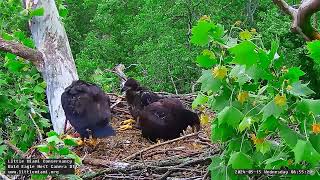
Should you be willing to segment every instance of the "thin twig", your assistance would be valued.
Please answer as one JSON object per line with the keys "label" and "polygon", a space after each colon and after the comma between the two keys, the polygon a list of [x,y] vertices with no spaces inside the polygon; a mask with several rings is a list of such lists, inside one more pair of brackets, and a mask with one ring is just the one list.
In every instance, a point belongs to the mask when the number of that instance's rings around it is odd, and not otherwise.
{"label": "thin twig", "polygon": [[4,140],[4,144],[5,144],[11,148],[13,150],[19,155],[22,157],[24,157],[24,153],[18,148],[10,142],[8,140]]}
{"label": "thin twig", "polygon": [[35,127],[38,134],[39,141],[42,141],[43,139],[43,137],[39,128],[35,121],[30,113],[28,113],[29,117],[32,121]]}
{"label": "thin twig", "polygon": [[147,148],[144,149],[132,155],[127,157],[128,158],[123,159],[123,161],[127,161],[133,158],[134,158],[139,155],[146,151],[150,150],[163,145],[178,141],[198,135],[198,132],[194,133],[184,136],[178,138],[163,142],[163,143],[156,144]]}

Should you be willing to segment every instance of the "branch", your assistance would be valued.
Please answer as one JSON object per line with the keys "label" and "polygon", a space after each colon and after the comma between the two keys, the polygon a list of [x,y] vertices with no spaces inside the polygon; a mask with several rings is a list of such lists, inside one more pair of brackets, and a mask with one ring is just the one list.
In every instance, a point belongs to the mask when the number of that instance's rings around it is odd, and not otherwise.
{"label": "branch", "polygon": [[320,1],[318,0],[304,0],[298,9],[294,8],[286,3],[284,0],[273,0],[274,4],[276,4],[282,11],[291,16],[292,20],[292,31],[296,33],[298,33],[307,41],[313,40],[320,39],[320,34],[316,29],[312,27],[311,20],[312,15],[319,11],[320,9]]}
{"label": "branch", "polygon": [[197,133],[194,133],[184,136],[174,139],[167,141],[157,144],[154,145],[147,148],[143,149],[140,151],[128,157],[122,160],[127,161],[133,158],[134,158],[139,155],[146,151],[153,149],[160,146],[174,142],[188,138],[195,136],[196,136],[200,133],[199,132],[195,132]]}
{"label": "branch", "polygon": [[11,41],[7,41],[5,40],[0,37],[0,50],[14,54],[20,57],[28,60],[32,62],[37,68],[40,72],[43,68],[43,58],[42,54],[38,51],[25,46],[19,43]]}

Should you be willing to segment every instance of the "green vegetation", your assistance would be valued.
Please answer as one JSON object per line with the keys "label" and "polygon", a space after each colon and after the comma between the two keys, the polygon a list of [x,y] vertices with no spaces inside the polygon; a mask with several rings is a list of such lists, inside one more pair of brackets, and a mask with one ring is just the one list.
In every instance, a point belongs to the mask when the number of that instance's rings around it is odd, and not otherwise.
{"label": "green vegetation", "polygon": [[[199,94],[193,104],[193,108],[207,106],[216,112],[217,116],[212,122],[212,142],[222,142],[225,149],[223,156],[214,157],[210,166],[212,176],[221,179],[227,177],[235,179],[232,170],[238,168],[265,168],[314,169],[319,168],[320,155],[319,138],[320,129],[319,112],[320,101],[311,99],[320,97],[319,41],[307,43],[299,36],[290,32],[291,21],[288,16],[283,15],[272,2],[267,0],[235,1],[217,0],[213,1],[199,0],[120,0],[56,0],[60,16],[66,29],[80,79],[96,83],[109,92],[119,92],[118,78],[108,70],[120,63],[125,64],[127,68],[125,74],[135,78],[154,91],[164,91],[174,93],[190,93],[194,87]],[[7,147],[2,141],[8,140],[24,153],[37,142],[38,133],[45,135],[51,128],[50,121],[43,116],[48,113],[45,94],[46,85],[37,69],[29,62],[15,55],[0,51],[0,171],[4,170],[4,159],[19,157],[16,153]],[[28,28],[28,20],[34,16],[41,16],[44,10],[40,8],[35,10],[24,10],[20,0],[0,1],[0,37],[6,40],[13,40],[31,48],[35,47]],[[55,157],[62,155],[74,155],[60,137],[51,133],[43,146],[39,146],[41,152],[48,153],[48,145]],[[296,0],[286,1],[291,4],[297,4]]]}
{"label": "green vegetation", "polygon": [[[197,58],[198,65],[203,68],[202,75],[198,81],[201,85],[201,90],[192,107],[206,106],[218,113],[212,121],[211,138],[213,142],[221,142],[224,150],[222,154],[212,158],[211,171],[211,179],[247,179],[246,176],[235,176],[234,169],[278,169],[282,168],[314,170],[313,178],[319,178],[320,174],[318,170],[320,159],[319,145],[320,122],[318,118],[319,114],[320,100],[313,100],[309,98],[314,92],[308,87],[308,83],[303,83],[299,78],[306,74],[298,67],[286,68],[283,64],[285,57],[277,55],[279,42],[275,40],[271,42],[271,50],[265,49],[258,34],[253,31],[243,30],[239,32],[239,39],[225,35],[221,25],[213,23],[208,16],[203,16],[193,28],[191,41],[198,46],[206,47],[210,44],[209,49],[205,49]],[[319,40],[308,44],[310,55],[319,64]],[[293,179],[311,177],[308,175],[299,176],[293,175]],[[295,131],[289,128],[293,125],[298,125],[299,129]],[[231,27],[231,30],[239,28]]]}

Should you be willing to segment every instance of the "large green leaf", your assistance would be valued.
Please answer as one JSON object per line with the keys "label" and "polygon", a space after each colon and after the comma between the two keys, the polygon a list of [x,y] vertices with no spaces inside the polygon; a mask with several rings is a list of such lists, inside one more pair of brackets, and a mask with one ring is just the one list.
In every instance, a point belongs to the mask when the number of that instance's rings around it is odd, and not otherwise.
{"label": "large green leaf", "polygon": [[221,81],[213,77],[212,72],[211,70],[206,70],[202,72],[202,76],[199,78],[198,82],[202,83],[201,85],[201,89],[203,92],[212,91],[213,93],[219,90],[221,86]]}
{"label": "large green leaf", "polygon": [[235,57],[233,61],[233,63],[239,64],[241,65],[245,65],[248,67],[257,63],[258,58],[258,54],[256,53],[255,48],[256,47],[252,42],[248,41],[244,41],[239,44],[229,49],[230,51]]}
{"label": "large green leaf", "polygon": [[207,45],[212,37],[213,40],[214,39],[221,39],[222,36],[224,32],[223,27],[219,25],[215,25],[214,23],[207,21],[199,20],[201,21],[198,21],[197,25],[192,28],[192,34],[191,41],[193,44],[200,45]]}
{"label": "large green leaf", "polygon": [[231,138],[232,135],[236,133],[235,132],[233,128],[225,124],[218,125],[217,121],[215,120],[212,125],[211,128],[211,138],[212,142],[219,141],[225,142],[226,141]]}
{"label": "large green leaf", "polygon": [[43,16],[44,14],[44,8],[42,7],[37,9],[31,10],[30,11],[30,15],[31,17],[36,16]]}
{"label": "large green leaf", "polygon": [[208,100],[208,97],[204,95],[201,93],[200,92],[192,103],[192,109],[194,109],[198,106],[200,105],[204,105]]}
{"label": "large green leaf", "polygon": [[309,138],[310,142],[317,152],[320,153],[320,135],[318,134],[310,134]]}
{"label": "large green leaf", "polygon": [[228,165],[231,165],[233,169],[251,169],[253,166],[253,162],[252,158],[248,155],[242,152],[234,152],[233,155],[232,153],[228,162]]}
{"label": "large green leaf", "polygon": [[218,156],[215,156],[211,158],[211,163],[208,168],[210,170],[211,174],[211,179],[226,179],[226,174],[224,168],[224,162],[222,158]]}
{"label": "large green leaf", "polygon": [[283,109],[275,104],[273,100],[271,101],[261,109],[260,113],[263,113],[263,120],[264,120],[273,115],[274,117],[278,118],[282,112],[283,110]]}
{"label": "large green leaf", "polygon": [[244,117],[240,124],[239,123],[239,127],[238,127],[240,132],[241,132],[246,129],[249,129],[250,127],[254,122],[253,118],[251,117]]}
{"label": "large green leaf", "polygon": [[308,84],[301,84],[301,81],[297,81],[297,82],[292,83],[291,87],[293,87],[289,90],[288,91],[289,93],[295,96],[302,97],[306,97],[310,95],[316,93],[308,87]]}
{"label": "large green leaf", "polygon": [[299,67],[293,67],[289,68],[287,73],[284,76],[284,78],[288,79],[288,81],[289,79],[291,83],[298,81],[299,81],[299,79],[300,77],[305,75],[305,74],[302,70],[301,71]]}
{"label": "large green leaf", "polygon": [[251,76],[246,73],[246,67],[243,65],[237,65],[235,66],[231,69],[231,70],[229,75],[236,78],[236,83],[237,81],[240,85],[240,86],[247,82],[248,81],[250,81],[252,79]]}
{"label": "large green leaf", "polygon": [[280,136],[291,149],[293,149],[296,145],[297,141],[300,139],[302,139],[297,132],[291,129],[286,125],[282,123],[280,123],[279,126],[279,130]]}
{"label": "large green leaf", "polygon": [[243,119],[243,115],[241,111],[234,107],[226,106],[218,115],[218,117],[219,125],[223,124],[227,124],[234,128],[237,128],[239,126],[239,122]]}
{"label": "large green leaf", "polygon": [[295,157],[295,161],[298,163],[302,161],[305,161],[310,163],[313,165],[319,164],[320,160],[320,154],[313,148],[312,144],[308,141],[298,140],[297,144],[296,145],[293,150]]}
{"label": "large green leaf", "polygon": [[307,48],[309,52],[309,56],[319,65],[320,65],[320,40],[315,40],[317,41],[307,42]]}
{"label": "large green leaf", "polygon": [[270,151],[271,146],[270,142],[265,140],[263,143],[256,144],[256,146],[255,146],[257,151],[262,152],[260,153],[264,154]]}
{"label": "large green leaf", "polygon": [[202,54],[197,57],[196,61],[200,67],[207,68],[212,68],[217,62],[215,55],[213,52],[207,49],[203,50]]}
{"label": "large green leaf", "polygon": [[320,100],[304,99],[303,99],[298,103],[297,108],[297,110],[300,111],[305,112],[303,113],[309,114],[311,111],[315,116],[320,115]]}
{"label": "large green leaf", "polygon": [[269,116],[266,120],[263,121],[258,130],[257,137],[259,138],[263,138],[268,134],[270,133],[268,132],[273,132],[278,128],[279,124],[277,119],[273,116]]}

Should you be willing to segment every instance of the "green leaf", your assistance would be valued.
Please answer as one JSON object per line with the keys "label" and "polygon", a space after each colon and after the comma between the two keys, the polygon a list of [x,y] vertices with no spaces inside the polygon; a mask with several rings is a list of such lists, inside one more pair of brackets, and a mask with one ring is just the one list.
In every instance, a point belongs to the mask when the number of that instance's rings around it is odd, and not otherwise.
{"label": "green leaf", "polygon": [[310,142],[317,152],[320,153],[320,135],[312,134],[310,134],[309,138]]}
{"label": "green leaf", "polygon": [[203,105],[208,101],[208,97],[200,93],[199,93],[196,98],[192,103],[192,109],[198,108],[197,107],[197,106],[202,105]]}
{"label": "green leaf", "polygon": [[213,93],[219,90],[221,86],[221,81],[217,79],[214,78],[212,74],[211,70],[206,70],[202,72],[202,76],[199,78],[198,82],[202,83],[201,86],[201,91],[205,92],[210,91]]}
{"label": "green leaf", "polygon": [[42,6],[41,8],[35,9],[30,11],[30,17],[37,16],[43,16],[44,14],[44,9]]}
{"label": "green leaf", "polygon": [[295,146],[298,140],[299,139],[300,139],[302,138],[298,136],[300,135],[295,131],[291,130],[287,125],[281,123],[280,125],[279,123],[279,132],[280,136],[291,149],[293,149]]}
{"label": "green leaf", "polygon": [[320,115],[320,100],[304,99],[302,99],[301,102],[299,102],[296,108],[298,109],[296,110],[303,112],[307,114],[312,113],[317,116]]}
{"label": "green leaf", "polygon": [[3,39],[9,41],[13,40],[15,38],[13,36],[7,33],[4,32],[1,34]]}
{"label": "green leaf", "polygon": [[271,148],[270,142],[265,140],[263,143],[257,144],[256,143],[256,147],[255,145],[257,151],[262,152],[260,153],[264,154],[270,151],[270,146]]}
{"label": "green leaf", "polygon": [[76,164],[81,165],[82,163],[82,161],[80,157],[74,153],[70,154],[67,154],[65,157],[74,159]]}
{"label": "green leaf", "polygon": [[247,30],[240,32],[239,35],[240,39],[243,40],[250,40],[252,38],[252,34]]}
{"label": "green leaf", "polygon": [[240,132],[241,132],[246,129],[249,129],[250,127],[254,122],[255,121],[251,118],[253,117],[244,117],[242,121],[239,125],[239,127],[238,127]]}
{"label": "green leaf", "polygon": [[49,137],[54,136],[59,136],[58,133],[57,133],[54,131],[49,131],[51,132],[47,132],[47,136]]}
{"label": "green leaf", "polygon": [[273,117],[275,116],[271,116],[269,117],[264,121],[263,121],[258,130],[258,132],[257,137],[259,138],[263,138],[268,134],[270,133],[268,132],[273,132],[278,128],[279,124],[277,118]]}
{"label": "green leaf", "polygon": [[219,141],[225,142],[226,141],[231,138],[232,135],[236,133],[235,132],[233,128],[225,124],[218,125],[218,123],[214,121],[211,127],[211,138],[212,142]]}
{"label": "green leaf", "polygon": [[253,167],[253,163],[252,158],[248,155],[241,152],[234,152],[231,156],[228,162],[228,165],[231,165],[233,169],[251,169]]}
{"label": "green leaf", "polygon": [[299,67],[291,67],[293,68],[289,68],[287,73],[283,76],[287,79],[290,80],[291,83],[293,83],[297,81],[299,81],[299,79],[300,77],[305,75],[305,71],[304,73],[302,70],[301,71]]}
{"label": "green leaf", "polygon": [[9,58],[11,59],[8,59],[4,65],[4,67],[8,68],[9,71],[15,73],[20,72],[22,68],[26,67],[24,66],[26,65],[22,62],[18,60],[13,59]]}
{"label": "green leaf", "polygon": [[5,145],[0,145],[0,157],[2,157],[2,153],[3,155],[6,149],[7,151],[7,146]]}
{"label": "green leaf", "polygon": [[320,154],[313,148],[312,144],[308,141],[298,140],[297,144],[296,145],[293,150],[295,156],[295,160],[297,164],[298,163],[302,161],[305,161],[311,163],[313,166],[319,163],[320,159]]}
{"label": "green leaf", "polygon": [[291,86],[292,88],[289,90],[287,91],[291,94],[295,96],[302,97],[306,97],[312,94],[315,94],[315,92],[308,87],[309,82],[308,84],[301,84],[301,81],[296,81],[298,82],[294,82]]}
{"label": "green leaf", "polygon": [[264,120],[273,115],[274,117],[278,118],[282,112],[283,111],[282,108],[281,108],[275,104],[273,100],[271,101],[261,109],[260,113],[263,113],[263,120]]}
{"label": "green leaf", "polygon": [[45,91],[45,89],[39,85],[36,85],[33,89],[34,92],[39,94],[43,94]]}
{"label": "green leaf", "polygon": [[226,106],[218,115],[218,117],[219,125],[223,124],[227,124],[234,128],[237,128],[239,126],[239,122],[243,119],[243,115],[241,111],[234,107]]}
{"label": "green leaf", "polygon": [[59,154],[62,155],[66,155],[71,153],[71,152],[68,148],[64,147],[59,149]]}
{"label": "green leaf", "polygon": [[287,160],[289,156],[288,154],[284,153],[279,153],[279,154],[270,158],[266,160],[265,161],[266,166],[265,169],[278,169],[284,166],[287,166],[288,165],[288,161]]}
{"label": "green leaf", "polygon": [[213,52],[209,50],[204,50],[202,53],[202,55],[199,55],[196,60],[196,61],[200,67],[207,68],[212,68],[217,62],[217,61]]}
{"label": "green leaf", "polygon": [[224,168],[224,162],[222,158],[218,156],[215,156],[211,158],[211,163],[208,168],[210,170],[211,174],[211,179],[226,179],[226,174]]}
{"label": "green leaf", "polygon": [[59,16],[65,18],[67,16],[68,12],[68,11],[64,6],[60,4],[59,7]]}
{"label": "green leaf", "polygon": [[320,42],[319,40],[315,40],[317,41],[307,42],[307,48],[309,52],[309,57],[311,57],[319,66],[320,64],[320,50],[319,52],[320,46]]}
{"label": "green leaf", "polygon": [[44,153],[49,153],[49,151],[50,151],[48,146],[46,145],[39,145],[35,147],[41,152]]}
{"label": "green leaf", "polygon": [[51,136],[47,138],[47,142],[50,143],[51,142],[55,142],[55,144],[62,143],[63,141],[57,136]]}
{"label": "green leaf", "polygon": [[207,45],[211,39],[215,39],[217,40],[221,39],[222,36],[224,32],[223,27],[219,25],[215,25],[214,23],[206,21],[198,21],[197,25],[192,28],[192,34],[191,41],[193,44],[200,45]]}
{"label": "green leaf", "polygon": [[238,82],[240,86],[244,84],[252,79],[246,72],[246,67],[242,65],[237,65],[235,66],[231,69],[231,70],[229,75],[236,78],[236,82]]}
{"label": "green leaf", "polygon": [[208,102],[209,105],[212,110],[218,112],[222,111],[225,107],[229,105],[229,101],[231,93],[231,91],[226,88],[227,89],[223,89],[223,91],[224,93],[219,94],[221,95],[215,96],[211,96],[211,97]]}
{"label": "green leaf", "polygon": [[252,42],[248,41],[244,41],[234,47],[229,49],[229,50],[235,57],[233,61],[233,63],[239,64],[241,65],[245,65],[248,67],[253,65],[257,63],[258,58],[258,54],[255,51],[255,46]]}
{"label": "green leaf", "polygon": [[77,139],[65,139],[63,140],[65,145],[72,146],[78,146],[78,144],[76,140]]}
{"label": "green leaf", "polygon": [[275,56],[279,47],[279,40],[273,40],[271,44],[271,49],[268,55],[268,56],[270,60],[274,60],[275,58]]}

